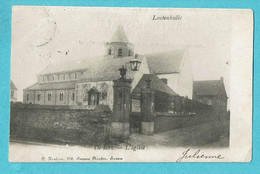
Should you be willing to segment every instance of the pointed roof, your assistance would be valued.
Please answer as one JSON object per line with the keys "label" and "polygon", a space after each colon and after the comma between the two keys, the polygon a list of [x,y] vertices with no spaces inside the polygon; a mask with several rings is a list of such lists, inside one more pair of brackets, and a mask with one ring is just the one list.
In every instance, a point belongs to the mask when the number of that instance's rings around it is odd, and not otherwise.
{"label": "pointed roof", "polygon": [[11,79],[10,84],[10,88],[13,90],[17,90],[17,88]]}
{"label": "pointed roof", "polygon": [[109,41],[112,42],[123,42],[127,43],[129,42],[127,37],[122,26],[120,24],[117,28],[117,29],[113,35],[111,40]]}

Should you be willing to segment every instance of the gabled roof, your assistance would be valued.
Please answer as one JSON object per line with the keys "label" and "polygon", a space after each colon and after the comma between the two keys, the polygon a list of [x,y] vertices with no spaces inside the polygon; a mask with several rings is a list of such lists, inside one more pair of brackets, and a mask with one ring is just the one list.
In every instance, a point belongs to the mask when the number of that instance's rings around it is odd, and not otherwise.
{"label": "gabled roof", "polygon": [[15,90],[17,90],[17,88],[11,79],[10,84],[10,89]]}
{"label": "gabled roof", "polygon": [[153,74],[144,74],[138,83],[133,91],[134,94],[139,94],[141,93],[141,89],[146,87],[146,80],[149,79],[151,80],[150,86],[152,90],[153,89],[157,91],[163,92],[173,96],[177,96],[179,95],[175,92],[160,79],[155,75]]}
{"label": "gabled roof", "polygon": [[[133,56],[128,56],[130,57],[116,58],[105,58],[101,60],[98,61],[86,70],[87,76],[86,78],[80,80],[79,82],[82,81],[110,81],[115,80],[120,78],[120,73],[119,69],[124,65],[134,58]],[[136,72],[137,71],[132,71],[128,69],[126,74],[126,78],[131,79],[133,79]],[[144,57],[140,56],[137,58],[141,61],[144,59],[142,58]]]}
{"label": "gabled roof", "polygon": [[[48,66],[45,70],[41,72],[41,75],[53,73],[67,72],[71,71],[82,70],[86,71],[87,75],[87,77],[86,78],[79,81],[109,81],[114,80],[120,78],[120,74],[119,69],[120,68],[135,57],[131,56],[128,56],[130,57],[116,58],[110,58],[106,57],[96,58],[95,61],[90,61],[72,62],[74,61],[63,63],[63,62],[56,64],[52,64]],[[135,72],[128,69],[127,74],[127,78],[133,79]],[[138,58],[141,62],[144,56],[140,56]]]}
{"label": "gabled roof", "polygon": [[89,93],[99,93],[99,92],[95,86],[91,88],[88,92]]}
{"label": "gabled roof", "polygon": [[184,59],[185,49],[179,49],[177,50],[176,50],[164,52],[149,54],[145,55],[145,56],[147,59],[148,66],[151,73],[158,74],[163,74],[176,73],[180,71],[180,69],[183,59]]}
{"label": "gabled roof", "polygon": [[61,61],[54,63],[49,64],[46,68],[39,73],[39,75],[43,75],[55,73],[69,72],[70,71],[83,70],[87,68],[92,66],[96,60],[102,59],[104,57],[92,57],[94,58],[85,59],[84,61],[84,59],[76,61],[72,59],[72,60],[65,61]]}
{"label": "gabled roof", "polygon": [[76,81],[69,81],[67,82],[61,82],[45,83],[37,83],[25,89],[26,90],[54,90],[71,89],[75,89],[75,87]]}
{"label": "gabled roof", "polygon": [[122,26],[120,24],[117,29],[113,35],[110,41],[111,42],[122,42],[127,43],[129,42],[127,37]]}
{"label": "gabled roof", "polygon": [[224,94],[226,96],[227,96],[223,80],[221,79],[219,80],[214,80],[198,81],[194,81],[193,84],[193,94],[197,96],[213,96],[219,94],[217,93]]}

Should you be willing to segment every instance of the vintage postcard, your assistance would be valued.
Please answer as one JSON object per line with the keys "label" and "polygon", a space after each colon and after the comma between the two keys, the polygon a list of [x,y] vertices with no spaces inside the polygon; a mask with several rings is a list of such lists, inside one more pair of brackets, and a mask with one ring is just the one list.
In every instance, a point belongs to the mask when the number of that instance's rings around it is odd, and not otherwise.
{"label": "vintage postcard", "polygon": [[9,162],[16,162],[250,162],[252,158],[252,90],[253,42],[253,11],[245,9],[192,9],[158,8],[127,8],[83,7],[13,6],[12,13],[12,36],[10,98],[10,129]]}

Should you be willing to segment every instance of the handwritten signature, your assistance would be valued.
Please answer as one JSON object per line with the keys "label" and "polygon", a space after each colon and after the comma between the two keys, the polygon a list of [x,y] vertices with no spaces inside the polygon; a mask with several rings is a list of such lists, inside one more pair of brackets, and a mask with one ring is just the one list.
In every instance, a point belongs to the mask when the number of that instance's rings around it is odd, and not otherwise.
{"label": "handwritten signature", "polygon": [[177,159],[176,163],[177,162],[181,162],[185,159],[193,159],[191,158],[196,159],[224,159],[224,157],[223,156],[219,154],[215,155],[206,155],[202,152],[200,151],[202,150],[198,150],[194,153],[190,152],[190,149],[187,149],[187,150],[183,152],[181,157]]}

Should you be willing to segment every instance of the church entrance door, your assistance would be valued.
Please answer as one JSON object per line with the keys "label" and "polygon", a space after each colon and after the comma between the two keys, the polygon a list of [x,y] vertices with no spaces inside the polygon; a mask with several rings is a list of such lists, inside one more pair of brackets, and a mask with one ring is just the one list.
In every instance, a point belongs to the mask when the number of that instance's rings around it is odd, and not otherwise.
{"label": "church entrance door", "polygon": [[98,105],[99,103],[99,91],[94,87],[90,89],[88,93],[88,105]]}

